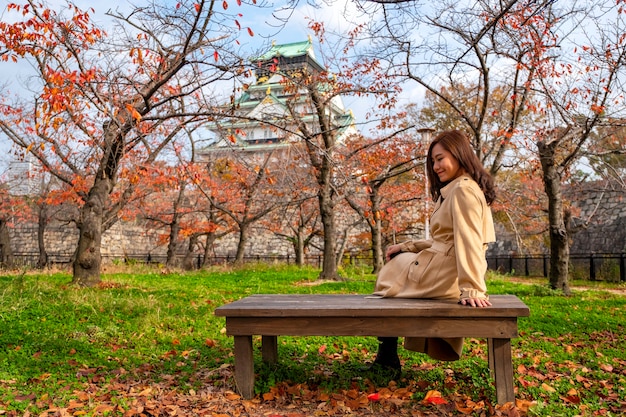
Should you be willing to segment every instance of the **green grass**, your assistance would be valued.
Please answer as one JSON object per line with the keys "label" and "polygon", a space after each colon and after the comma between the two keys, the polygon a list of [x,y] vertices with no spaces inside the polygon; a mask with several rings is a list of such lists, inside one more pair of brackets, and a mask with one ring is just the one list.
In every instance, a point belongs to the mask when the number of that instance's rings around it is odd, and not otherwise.
{"label": "green grass", "polygon": [[[219,268],[191,273],[168,273],[137,266],[134,273],[106,273],[102,288],[78,289],[69,285],[69,274],[0,275],[0,414],[15,416],[69,407],[87,396],[92,404],[103,397],[111,407],[102,411],[84,406],[77,415],[120,415],[131,407],[137,396],[129,395],[129,387],[162,384],[189,395],[209,387],[234,391],[232,375],[232,339],[224,334],[224,319],[213,316],[215,307],[254,293],[370,293],[376,277],[360,270],[344,270],[347,281],[309,286],[318,275],[317,269],[257,264],[238,269]],[[549,290],[543,281],[514,282],[506,276],[490,275],[488,283],[490,293],[516,293],[531,309],[531,317],[520,319],[520,338],[513,340],[516,395],[524,412],[526,405],[530,416],[622,415],[626,410],[626,342],[624,320],[626,297],[606,291],[608,286],[575,292],[570,298]],[[254,341],[258,377],[255,388],[261,400],[267,392],[280,392],[284,386],[331,394],[355,390],[370,392],[388,386],[384,376],[364,375],[360,367],[375,356],[376,342],[374,338],[346,337],[280,337],[278,365],[269,366],[261,363],[258,339]],[[411,394],[407,407],[426,407],[421,402],[428,391],[436,390],[449,399],[495,402],[495,391],[487,369],[485,340],[467,339],[463,359],[452,363],[441,363],[412,352],[400,350],[405,372],[395,388],[406,388]]]}

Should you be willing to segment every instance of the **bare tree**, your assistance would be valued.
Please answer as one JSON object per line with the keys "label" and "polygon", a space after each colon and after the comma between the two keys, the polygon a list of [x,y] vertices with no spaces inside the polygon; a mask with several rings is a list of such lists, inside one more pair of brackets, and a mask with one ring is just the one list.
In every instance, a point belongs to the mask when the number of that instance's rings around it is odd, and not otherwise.
{"label": "bare tree", "polygon": [[[415,83],[424,88],[428,96],[450,109],[449,113],[458,119],[457,127],[470,133],[475,151],[484,162],[490,164],[492,174],[498,172],[517,132],[521,117],[532,91],[530,87],[537,74],[534,68],[537,52],[523,42],[519,32],[537,33],[542,30],[542,19],[537,19],[553,1],[547,0],[530,2],[515,0],[501,1],[479,0],[468,4],[444,2],[426,5],[421,2],[381,2],[373,6],[365,2],[363,7],[369,13],[381,18],[372,19],[369,29],[372,45],[369,53],[388,63],[388,73],[407,85]],[[421,119],[434,128],[444,127],[448,121],[425,118]]]}
{"label": "bare tree", "polygon": [[586,3],[586,8],[570,23],[576,29],[570,38],[562,39],[558,46],[560,51],[566,48],[575,51],[570,54],[552,52],[550,59],[543,62],[537,67],[541,74],[536,88],[546,104],[539,109],[545,116],[545,124],[534,132],[547,196],[550,226],[549,230],[551,249],[550,286],[569,294],[569,249],[571,234],[571,212],[563,197],[562,184],[571,174],[580,158],[598,152],[598,129],[611,120],[616,121],[626,113],[626,103],[623,96],[626,67],[626,45],[623,29],[626,25],[626,16],[619,2],[598,1],[591,4]]}
{"label": "bare tree", "polygon": [[100,249],[102,232],[116,221],[119,211],[132,195],[143,166],[148,166],[176,146],[185,125],[203,123],[212,115],[211,99],[203,96],[209,85],[231,76],[228,68],[236,68],[241,60],[232,54],[234,16],[225,15],[220,2],[199,0],[194,2],[183,1],[169,6],[152,5],[131,10],[128,14],[110,12],[119,24],[110,35],[91,24],[89,14],[68,3],[64,13],[72,13],[69,18],[37,2],[29,1],[22,20],[10,25],[4,23],[0,32],[18,34],[13,37],[0,37],[0,44],[16,62],[25,57],[33,64],[39,89],[32,91],[32,97],[9,103],[6,97],[0,104],[0,128],[19,147],[35,156],[50,173],[73,189],[82,207],[76,221],[79,231],[79,239],[73,263],[73,282],[83,286],[93,286],[99,282],[101,261]]}

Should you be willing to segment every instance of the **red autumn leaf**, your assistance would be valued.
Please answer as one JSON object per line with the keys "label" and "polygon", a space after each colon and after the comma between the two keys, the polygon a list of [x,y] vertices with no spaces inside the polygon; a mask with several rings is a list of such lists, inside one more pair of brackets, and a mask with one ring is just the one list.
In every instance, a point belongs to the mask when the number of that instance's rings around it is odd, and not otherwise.
{"label": "red autumn leaf", "polygon": [[217,51],[214,51],[214,58],[217,63],[219,56],[219,55]]}
{"label": "red autumn leaf", "polygon": [[251,28],[248,28],[248,32],[250,36],[254,36],[254,34]]}
{"label": "red autumn leaf", "polygon": [[196,3],[194,5],[196,12],[198,12],[199,13],[201,9],[201,8],[200,4]]}
{"label": "red autumn leaf", "polygon": [[434,405],[445,404],[449,403],[445,399],[441,397],[441,393],[439,391],[431,390],[426,395],[423,401],[421,402],[424,404],[432,404]]}
{"label": "red autumn leaf", "polygon": [[432,397],[424,400],[425,403],[436,404],[447,404],[447,402],[444,398],[440,397]]}
{"label": "red autumn leaf", "polygon": [[223,9],[226,10],[228,9],[228,2],[224,0],[223,3]]}
{"label": "red autumn leaf", "polygon": [[374,402],[378,402],[380,399],[380,394],[378,393],[372,393],[367,396],[368,400]]}
{"label": "red autumn leaf", "polygon": [[325,344],[321,346],[320,346],[318,350],[319,355],[320,354],[323,354],[325,351],[327,347]]}

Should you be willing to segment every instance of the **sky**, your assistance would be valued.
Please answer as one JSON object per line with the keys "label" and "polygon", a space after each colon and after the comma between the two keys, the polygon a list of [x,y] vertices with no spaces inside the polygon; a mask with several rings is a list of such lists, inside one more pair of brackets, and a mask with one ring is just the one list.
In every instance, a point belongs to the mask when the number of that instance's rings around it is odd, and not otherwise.
{"label": "sky", "polygon": [[[327,32],[344,32],[350,28],[345,16],[349,16],[350,20],[357,21],[370,18],[361,14],[351,0],[318,1],[319,6],[315,7],[305,0],[301,0],[295,9],[287,9],[284,1],[264,0],[268,7],[262,9],[244,4],[238,6],[236,0],[227,0],[229,11],[235,10],[241,13],[240,22],[243,28],[250,27],[256,34],[251,38],[244,29],[240,38],[244,52],[248,47],[251,52],[257,52],[261,45],[268,45],[272,40],[279,44],[306,40],[312,33],[307,26],[310,19],[323,22]],[[85,11],[93,8],[92,19],[99,25],[107,29],[112,28],[112,19],[105,14],[111,8],[123,11],[130,10],[130,2],[126,0],[117,1],[113,7],[100,0],[73,0],[74,4]],[[20,84],[30,70],[25,63],[24,66],[8,65],[0,62],[0,84],[7,84],[12,92],[20,91]],[[357,99],[346,97],[344,101],[345,108],[352,110],[358,122],[362,122],[367,112],[368,103],[362,98]],[[420,102],[423,96],[423,90],[416,88],[403,92],[400,103]],[[0,174],[3,159],[11,158],[6,151],[9,146],[7,137],[0,136]],[[50,6],[59,10],[66,4],[65,0],[47,0]],[[9,21],[14,17],[4,11],[5,5],[0,12],[0,19]],[[133,4],[140,5],[148,0],[134,0]],[[171,0],[173,4],[177,0]]]}

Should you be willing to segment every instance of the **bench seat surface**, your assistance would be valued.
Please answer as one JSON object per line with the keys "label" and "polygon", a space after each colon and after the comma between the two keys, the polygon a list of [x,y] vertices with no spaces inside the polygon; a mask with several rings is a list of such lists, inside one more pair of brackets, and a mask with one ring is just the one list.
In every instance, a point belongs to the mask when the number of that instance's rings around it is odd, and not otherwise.
{"label": "bench seat surface", "polygon": [[461,305],[454,301],[423,299],[383,298],[372,298],[368,295],[340,294],[259,294],[249,296],[217,308],[214,315],[228,317],[387,317],[461,317],[466,318],[477,317],[522,317],[529,316],[529,308],[514,295],[494,295],[489,298],[493,305],[486,308],[473,308]]}

